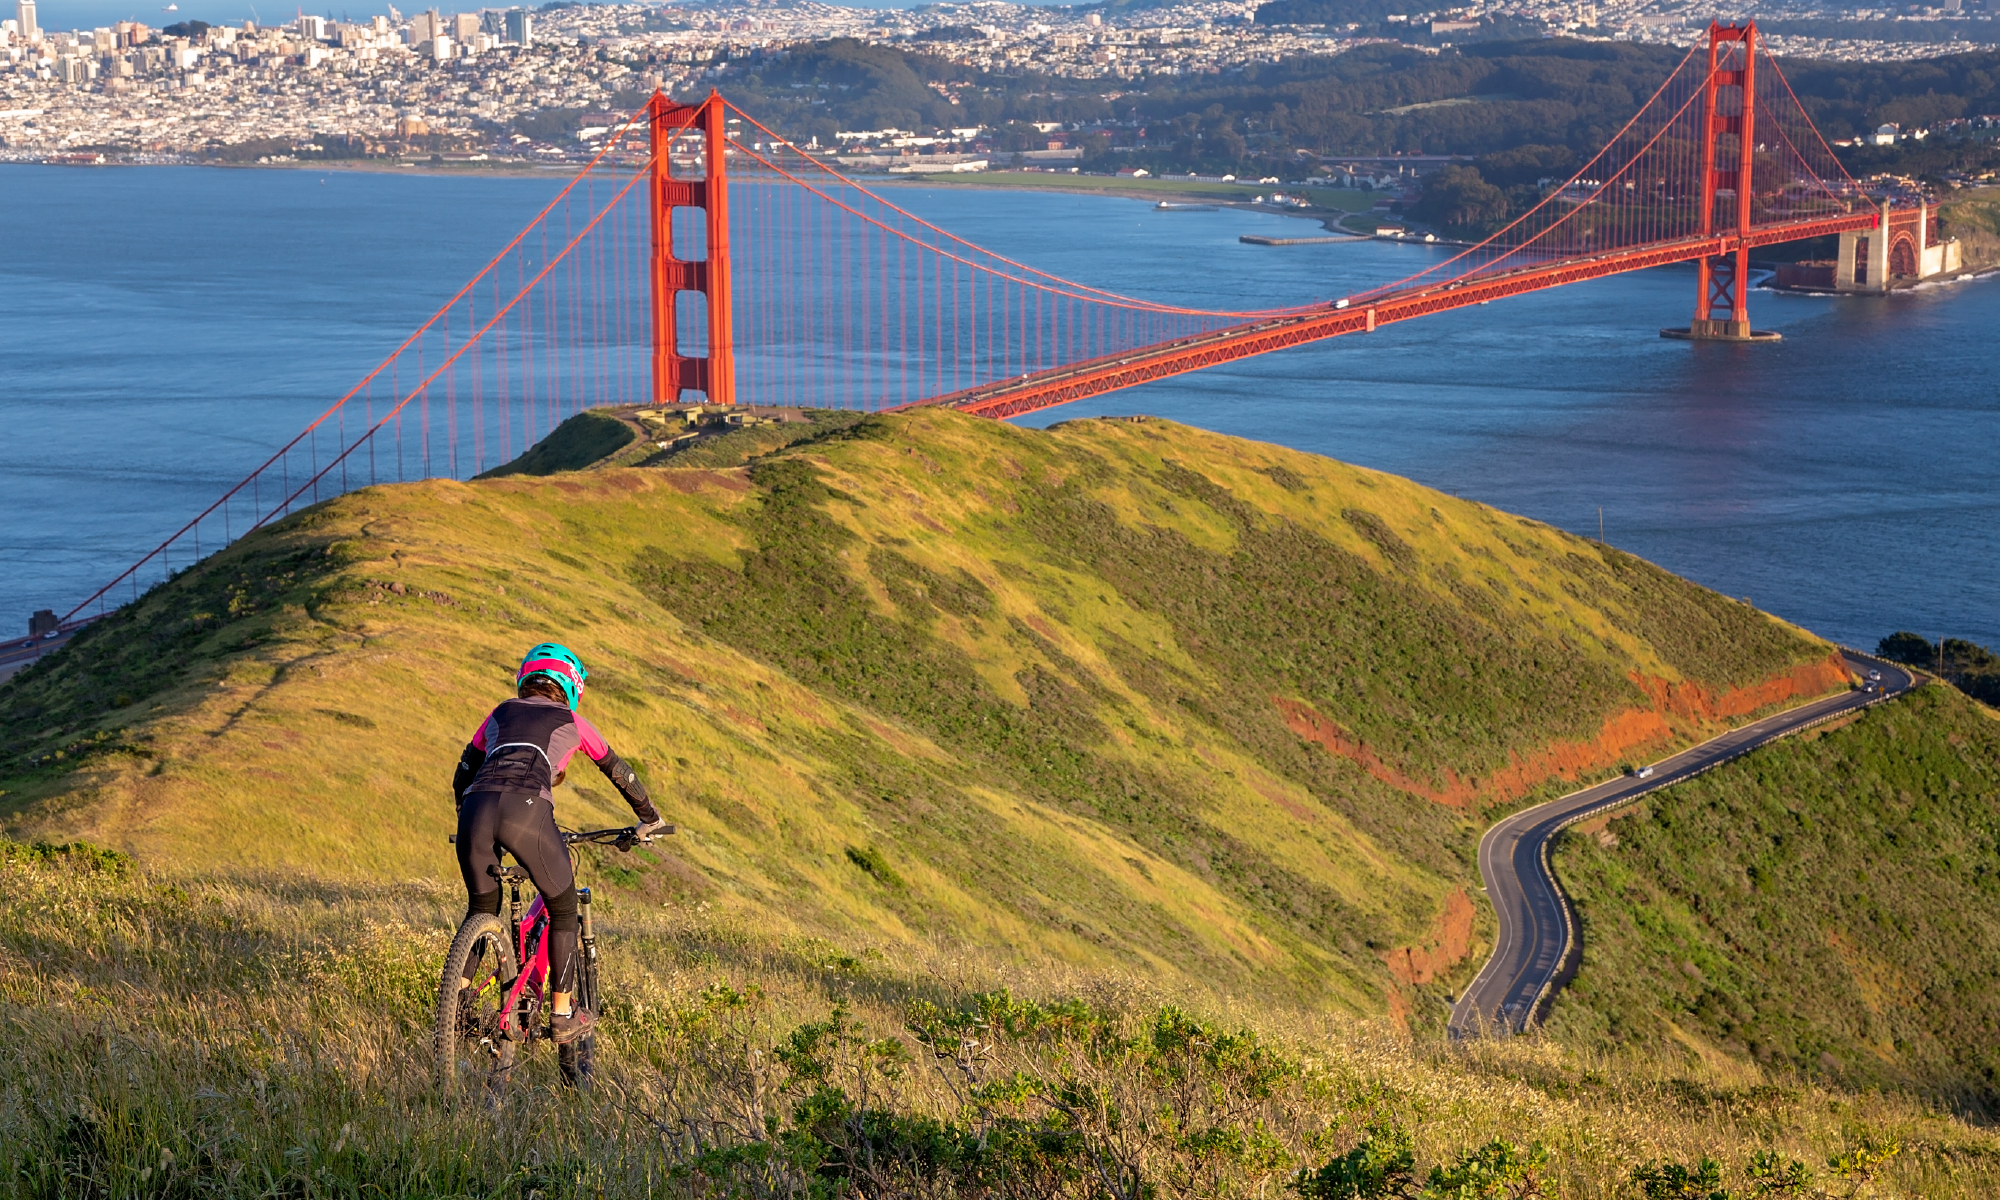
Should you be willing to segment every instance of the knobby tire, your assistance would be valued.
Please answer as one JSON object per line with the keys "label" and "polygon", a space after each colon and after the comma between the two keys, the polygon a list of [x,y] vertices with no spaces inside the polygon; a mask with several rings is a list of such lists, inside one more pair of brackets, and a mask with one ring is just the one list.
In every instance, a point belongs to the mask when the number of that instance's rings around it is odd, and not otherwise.
{"label": "knobby tire", "polygon": [[[565,1082],[581,1091],[589,1089],[594,1073],[594,1046],[595,1036],[594,1032],[558,1048],[558,1062]],[[578,987],[573,1000],[577,1011],[588,1011],[594,1015],[599,1013],[596,964],[584,956],[579,948]]]}
{"label": "knobby tire", "polygon": [[[434,1067],[440,1088],[449,1095],[470,1091],[476,1085],[491,1102],[503,1095],[519,1044],[500,1036],[504,1021],[507,989],[519,971],[507,924],[497,915],[473,914],[462,923],[445,958],[434,1017],[433,1040]],[[461,989],[459,981],[470,979],[471,987]]]}

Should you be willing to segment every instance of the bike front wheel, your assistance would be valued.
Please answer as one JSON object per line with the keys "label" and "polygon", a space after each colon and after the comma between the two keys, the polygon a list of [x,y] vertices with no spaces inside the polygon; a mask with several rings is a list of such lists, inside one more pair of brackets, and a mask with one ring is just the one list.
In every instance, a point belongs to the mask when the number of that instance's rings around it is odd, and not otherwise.
{"label": "bike front wheel", "polygon": [[461,925],[447,953],[439,986],[433,1033],[434,1066],[440,1087],[449,1094],[479,1090],[494,1100],[503,1092],[519,1045],[507,1035],[507,992],[519,972],[507,924],[494,914],[472,914]]}
{"label": "bike front wheel", "polygon": [[[594,1051],[595,1033],[590,1033],[572,1042],[558,1047],[558,1062],[565,1083],[580,1090],[589,1090],[594,1076]],[[598,1000],[596,963],[586,956],[580,966],[577,994],[574,999],[580,1010],[588,1011],[595,1015],[601,1012]]]}

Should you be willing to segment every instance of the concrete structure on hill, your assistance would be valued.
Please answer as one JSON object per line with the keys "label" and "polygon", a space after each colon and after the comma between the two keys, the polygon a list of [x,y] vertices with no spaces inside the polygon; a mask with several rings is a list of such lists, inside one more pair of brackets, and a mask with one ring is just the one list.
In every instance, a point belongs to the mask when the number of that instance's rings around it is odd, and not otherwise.
{"label": "concrete structure on hill", "polygon": [[1963,267],[1957,239],[1934,240],[1935,208],[1926,202],[1908,210],[1892,210],[1889,201],[1883,200],[1880,232],[1840,234],[1839,253],[1832,286],[1839,291],[1887,291],[1896,280],[1918,280],[1955,273]]}
{"label": "concrete structure on hill", "polygon": [[1779,268],[1776,283],[1781,288],[1846,292],[1886,292],[1897,284],[1955,275],[1964,269],[1960,244],[1956,238],[1935,239],[1936,207],[1926,202],[1906,210],[1894,210],[1886,199],[1882,203],[1882,237],[1870,230],[1839,234],[1839,259],[1784,264]]}

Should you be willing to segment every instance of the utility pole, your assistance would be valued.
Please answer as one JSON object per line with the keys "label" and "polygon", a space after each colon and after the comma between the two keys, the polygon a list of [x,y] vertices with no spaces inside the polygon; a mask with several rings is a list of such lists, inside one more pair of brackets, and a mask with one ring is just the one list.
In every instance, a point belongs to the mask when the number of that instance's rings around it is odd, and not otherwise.
{"label": "utility pole", "polygon": [[1602,547],[1605,542],[1603,510],[1602,506],[1598,506],[1598,511],[1600,530],[1600,546]]}

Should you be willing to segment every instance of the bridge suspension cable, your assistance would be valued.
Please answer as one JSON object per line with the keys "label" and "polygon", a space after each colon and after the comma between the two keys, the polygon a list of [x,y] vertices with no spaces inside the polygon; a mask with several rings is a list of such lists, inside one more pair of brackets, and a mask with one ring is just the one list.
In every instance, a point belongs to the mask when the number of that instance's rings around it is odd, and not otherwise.
{"label": "bridge suspension cable", "polygon": [[[196,516],[64,616],[67,624],[104,610],[241,534],[353,487],[434,477],[469,478],[511,461],[581,409],[605,405],[700,401],[876,410],[931,403],[1004,417],[1262,353],[1517,294],[1656,265],[1694,261],[1700,276],[1694,333],[1748,336],[1744,287],[1750,248],[1796,238],[1875,229],[1882,214],[1831,151],[1753,27],[1715,26],[1588,163],[1485,237],[1404,278],[1342,298],[1257,310],[1212,309],[1141,299],[1066,278],[963,239],[863,184],[713,94],[693,105],[657,94],[607,136],[584,169],[432,316],[307,427]],[[1490,223],[1498,191],[1474,189],[1452,224]]]}

